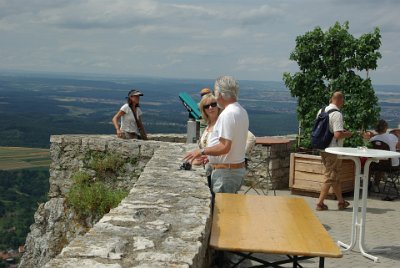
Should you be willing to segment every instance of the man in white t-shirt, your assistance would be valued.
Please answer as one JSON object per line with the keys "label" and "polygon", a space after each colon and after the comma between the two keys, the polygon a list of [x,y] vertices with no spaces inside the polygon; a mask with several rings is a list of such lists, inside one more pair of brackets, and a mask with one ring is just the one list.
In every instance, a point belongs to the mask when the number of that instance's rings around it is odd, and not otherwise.
{"label": "man in white t-shirt", "polygon": [[218,104],[223,110],[214,126],[213,130],[208,139],[208,147],[201,149],[197,149],[187,153],[184,158],[185,161],[192,161],[197,158],[201,157],[205,160],[209,161],[213,169],[211,177],[211,184],[213,192],[235,193],[239,191],[244,179],[245,171],[245,149],[248,133],[249,122],[246,110],[237,102],[239,86],[236,80],[230,76],[220,76],[215,82],[214,91]]}
{"label": "man in white t-shirt", "polygon": [[[337,155],[328,153],[321,151],[321,155],[322,161],[325,167],[324,177],[324,181],[321,187],[321,191],[317,203],[316,210],[327,210],[328,206],[323,203],[329,192],[330,187],[332,187],[338,201],[338,208],[341,210],[346,208],[351,204],[343,199],[342,192],[341,183],[339,179],[339,173],[342,161],[338,157]],[[329,114],[329,126],[330,132],[334,134],[331,142],[328,147],[343,147],[344,138],[348,138],[352,136],[352,133],[344,129],[343,115],[339,110],[344,106],[344,97],[341,91],[337,91],[332,94],[330,105],[325,108],[326,113],[327,111],[334,109],[338,110]],[[320,110],[318,114],[322,111]]]}

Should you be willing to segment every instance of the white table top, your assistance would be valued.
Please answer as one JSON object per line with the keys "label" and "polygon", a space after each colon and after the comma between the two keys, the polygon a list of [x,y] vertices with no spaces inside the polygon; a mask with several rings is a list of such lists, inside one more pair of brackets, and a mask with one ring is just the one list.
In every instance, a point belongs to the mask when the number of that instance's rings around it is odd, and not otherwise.
{"label": "white table top", "polygon": [[354,148],[350,147],[330,147],[325,149],[326,152],[333,154],[349,156],[364,157],[380,159],[385,159],[395,157],[400,157],[400,153],[392,151],[383,150],[371,149],[363,147]]}

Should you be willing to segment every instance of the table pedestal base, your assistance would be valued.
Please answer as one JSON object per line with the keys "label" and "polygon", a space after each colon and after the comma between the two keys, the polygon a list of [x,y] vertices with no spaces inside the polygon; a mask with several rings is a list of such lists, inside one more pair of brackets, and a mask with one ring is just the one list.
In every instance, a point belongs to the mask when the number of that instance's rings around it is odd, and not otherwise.
{"label": "table pedestal base", "polygon": [[[358,241],[359,243],[359,248],[362,255],[374,261],[374,262],[378,262],[378,257],[372,255],[366,252],[365,239],[365,231],[366,213],[367,203],[369,176],[369,169],[371,162],[378,162],[378,160],[369,157],[364,166],[363,174],[360,174],[361,166],[361,162],[359,157],[345,156],[339,156],[340,158],[345,159],[352,159],[355,163],[356,175],[353,207],[352,224],[351,237],[351,241],[349,245],[340,241],[337,242],[338,245],[344,248],[344,251],[349,251],[353,249],[356,244],[357,240],[357,231],[359,231]],[[362,190],[361,201],[360,198],[360,182],[362,180]],[[360,206],[360,200],[361,202],[361,216],[358,211]]]}

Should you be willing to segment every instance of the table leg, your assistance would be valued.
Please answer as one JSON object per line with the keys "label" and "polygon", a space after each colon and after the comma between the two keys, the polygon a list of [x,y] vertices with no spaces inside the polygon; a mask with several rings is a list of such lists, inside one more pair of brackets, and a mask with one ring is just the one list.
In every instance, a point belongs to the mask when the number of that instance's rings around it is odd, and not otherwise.
{"label": "table leg", "polygon": [[345,251],[349,251],[353,249],[356,244],[357,232],[357,227],[359,223],[359,217],[358,213],[359,203],[360,181],[362,176],[360,173],[361,167],[361,163],[359,158],[357,157],[341,157],[339,158],[353,160],[355,164],[355,179],[353,207],[352,219],[351,230],[351,239],[350,244],[346,244],[340,241],[337,242],[339,246],[343,247]]}
{"label": "table leg", "polygon": [[[265,145],[262,147],[267,147],[266,150],[266,154],[264,158],[261,152],[260,156],[261,160],[254,166],[250,168],[249,166],[250,171],[246,171],[249,173],[252,170],[256,170],[259,166],[263,165],[266,167],[266,171],[265,178],[261,176],[254,184],[250,185],[248,189],[243,193],[246,194],[252,189],[259,195],[261,194],[257,191],[260,190],[264,195],[268,195],[270,181],[272,184],[272,178],[269,167],[270,163],[271,151],[271,146],[265,146]],[[266,189],[264,190],[262,183],[266,183]],[[261,185],[261,187],[257,190],[256,186],[258,186]],[[274,193],[276,196],[275,190],[274,188]]]}
{"label": "table leg", "polygon": [[[355,173],[356,171],[354,196],[353,207],[352,223],[351,230],[351,240],[350,245],[344,243],[338,240],[338,245],[344,247],[344,251],[349,251],[353,249],[356,243],[357,237],[357,228],[359,232],[359,246],[361,254],[377,263],[378,258],[366,252],[365,239],[365,229],[366,217],[367,201],[368,193],[369,173],[369,169],[371,162],[377,162],[377,159],[369,158],[366,162],[364,166],[363,174],[360,174],[361,167],[361,163],[359,157],[354,157],[346,156],[340,158],[345,159],[350,159],[354,161],[355,165]],[[360,184],[361,178],[363,183],[361,199],[361,215],[359,215],[358,210],[360,206]]]}
{"label": "table leg", "polygon": [[274,181],[273,180],[272,176],[272,172],[270,168],[272,151],[272,146],[267,146],[267,150],[266,165],[266,177],[267,189],[269,189],[270,184],[274,192],[274,196],[276,196],[276,186]]}
{"label": "table leg", "polygon": [[376,257],[366,252],[367,250],[365,244],[365,235],[366,217],[367,201],[368,193],[369,173],[369,169],[371,162],[377,162],[376,160],[372,159],[368,159],[365,164],[364,169],[362,196],[361,218],[361,222],[359,225],[360,230],[359,247],[362,254],[363,255],[368,258],[374,261],[374,262],[378,262],[378,257]]}
{"label": "table leg", "polygon": [[[262,178],[258,178],[258,179],[255,183],[250,185],[248,189],[245,192],[244,190],[244,194],[247,194],[252,188],[259,196],[260,194],[256,187],[263,182],[265,182],[266,179],[261,177]],[[269,165],[268,159],[264,159],[256,164],[256,165],[252,167],[248,167],[248,170],[245,172],[247,172],[245,176],[247,176],[249,173],[257,170],[257,168],[263,164]],[[266,193],[262,187],[259,190],[265,195],[269,194],[268,193],[268,186],[266,191]]]}
{"label": "table leg", "polygon": [[324,268],[324,257],[320,257],[319,264],[319,268]]}

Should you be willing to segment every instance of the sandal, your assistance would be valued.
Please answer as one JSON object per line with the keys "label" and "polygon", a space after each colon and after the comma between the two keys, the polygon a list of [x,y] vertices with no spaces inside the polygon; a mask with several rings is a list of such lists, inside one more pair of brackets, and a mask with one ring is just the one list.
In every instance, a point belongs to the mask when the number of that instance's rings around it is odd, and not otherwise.
{"label": "sandal", "polygon": [[339,210],[343,210],[350,206],[350,203],[347,201],[343,201],[345,202],[339,202],[338,204],[338,208]]}
{"label": "sandal", "polygon": [[318,204],[316,205],[316,209],[317,211],[321,211],[328,210],[328,206],[323,203],[322,204]]}

